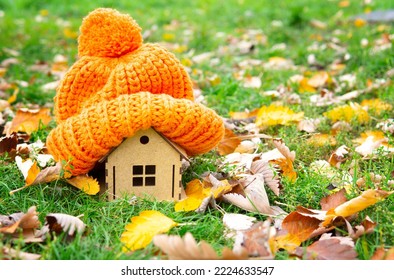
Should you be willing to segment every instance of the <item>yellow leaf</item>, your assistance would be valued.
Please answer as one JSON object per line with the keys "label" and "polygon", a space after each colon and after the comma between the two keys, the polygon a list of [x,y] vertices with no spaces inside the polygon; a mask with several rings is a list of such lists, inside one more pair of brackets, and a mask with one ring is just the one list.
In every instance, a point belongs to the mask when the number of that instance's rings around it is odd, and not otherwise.
{"label": "yellow leaf", "polygon": [[384,133],[382,131],[376,130],[377,131],[373,130],[375,131],[370,131],[362,132],[359,138],[354,139],[353,142],[354,142],[361,145],[362,144],[370,137],[373,142],[377,142],[379,141],[384,144],[386,144],[388,143],[388,139],[386,138]]}
{"label": "yellow leaf", "polygon": [[322,114],[333,122],[342,121],[344,121],[349,123],[353,121],[357,121],[358,123],[363,124],[368,122],[370,118],[367,111],[363,109],[360,105],[356,103],[351,103],[353,104],[340,106],[333,109]]}
{"label": "yellow leaf", "polygon": [[140,215],[135,217],[131,217],[131,223],[127,224],[124,231],[121,236],[121,242],[124,244],[123,251],[132,251],[144,248],[151,242],[154,236],[160,233],[166,233],[172,228],[178,225],[177,223],[163,214],[157,211],[153,210],[148,210],[140,213]]}
{"label": "yellow leaf", "polygon": [[355,18],[354,25],[359,28],[364,26],[368,23],[366,21],[360,18],[357,18],[356,20]]}
{"label": "yellow leaf", "polygon": [[50,110],[47,108],[43,108],[35,110],[21,109],[17,111],[15,116],[11,124],[10,132],[25,132],[30,135],[34,130],[35,132],[39,127],[40,123],[47,125],[51,121]]}
{"label": "yellow leaf", "polygon": [[17,98],[17,96],[19,92],[19,88],[15,85],[13,87],[14,89],[13,94],[9,97],[7,101],[8,101],[9,104],[11,104],[15,102]]}
{"label": "yellow leaf", "polygon": [[369,100],[364,100],[361,102],[361,106],[372,112],[379,116],[383,111],[388,111],[392,110],[392,105],[388,103],[384,102],[379,99],[371,99]]}
{"label": "yellow leaf", "polygon": [[226,192],[231,191],[232,187],[227,180],[220,181],[216,180],[215,185],[211,186],[206,186],[204,183],[197,179],[195,179],[187,184],[185,192],[187,196],[186,198],[180,201],[175,204],[175,211],[179,212],[180,211],[192,211],[198,209],[205,198],[212,196],[213,198],[217,198]]}
{"label": "yellow leaf", "polygon": [[311,136],[307,141],[308,144],[317,147],[321,147],[327,145],[333,146],[336,145],[336,140],[334,136],[329,134],[325,134],[319,133]]}
{"label": "yellow leaf", "polygon": [[98,184],[97,180],[89,176],[85,175],[80,175],[67,179],[68,183],[81,190],[90,195],[94,195],[98,193],[100,189],[99,182]]}
{"label": "yellow leaf", "polygon": [[287,158],[282,158],[271,161],[271,162],[277,165],[278,165],[282,172],[282,175],[287,178],[292,182],[296,182],[295,181],[297,178],[297,174],[294,169],[293,164],[291,160]]}
{"label": "yellow leaf", "polygon": [[303,119],[304,112],[296,113],[287,107],[273,104],[269,106],[264,106],[259,109],[256,119],[256,125],[262,127],[272,126],[279,125],[290,125],[293,123],[297,123]]}
{"label": "yellow leaf", "polygon": [[7,71],[7,68],[0,67],[0,78],[3,78],[5,75]]}
{"label": "yellow leaf", "polygon": [[373,205],[391,195],[394,191],[389,192],[382,190],[376,189],[374,190],[370,189],[365,191],[359,196],[348,201],[338,206],[334,209],[329,210],[323,223],[323,227],[329,225],[334,218],[339,216],[343,217],[347,217],[357,213],[363,210],[368,207]]}

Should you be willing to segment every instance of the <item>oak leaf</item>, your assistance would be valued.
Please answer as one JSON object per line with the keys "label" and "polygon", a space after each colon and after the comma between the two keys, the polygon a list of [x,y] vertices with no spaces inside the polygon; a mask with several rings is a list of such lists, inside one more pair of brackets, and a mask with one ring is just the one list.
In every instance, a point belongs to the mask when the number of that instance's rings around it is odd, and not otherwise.
{"label": "oak leaf", "polygon": [[187,232],[183,237],[172,235],[173,236],[163,235],[163,234],[154,236],[153,243],[163,251],[167,255],[169,259],[174,260],[226,260],[247,259],[247,252],[242,252],[241,254],[237,254],[230,249],[226,247],[224,248],[219,256],[213,248],[209,244],[204,241],[199,242],[198,244],[190,232]]}
{"label": "oak leaf", "polygon": [[172,228],[178,225],[177,223],[163,214],[157,211],[153,210],[146,210],[148,211],[143,211],[137,216],[131,218],[131,223],[127,224],[124,231],[121,236],[121,241],[124,245],[122,250],[126,252],[133,251],[144,248],[151,242],[154,236],[160,233],[166,233]]}

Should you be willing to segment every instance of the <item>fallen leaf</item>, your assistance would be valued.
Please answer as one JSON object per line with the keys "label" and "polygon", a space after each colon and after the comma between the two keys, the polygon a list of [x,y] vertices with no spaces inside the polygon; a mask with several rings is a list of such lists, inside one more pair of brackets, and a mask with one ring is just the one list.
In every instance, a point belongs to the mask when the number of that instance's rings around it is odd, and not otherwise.
{"label": "fallen leaf", "polygon": [[394,260],[394,247],[392,247],[388,249],[386,249],[382,247],[379,248],[378,247],[371,258],[371,260]]}
{"label": "fallen leaf", "polygon": [[349,148],[347,146],[343,145],[339,147],[330,155],[330,156],[328,161],[330,165],[335,167],[338,168],[339,168],[341,163],[345,161],[346,161],[346,156],[349,152]]}
{"label": "fallen leaf", "polygon": [[183,238],[179,236],[175,235],[156,235],[153,239],[153,243],[163,251],[167,255],[170,260],[217,260],[221,259],[224,260],[228,260],[247,259],[247,253],[237,254],[230,249],[226,247],[224,248],[219,256],[215,251],[209,244],[204,241],[199,242],[198,244],[190,232],[187,232]]}
{"label": "fallen leaf", "polygon": [[337,143],[335,136],[334,136],[330,134],[317,133],[312,135],[308,138],[307,143],[312,146],[317,147],[322,147],[327,145],[331,146],[335,146]]}
{"label": "fallen leaf", "polygon": [[350,105],[344,105],[340,106],[326,112],[322,114],[333,122],[341,121],[345,121],[349,123],[353,121],[357,121],[359,124],[363,124],[367,123],[370,119],[370,118],[367,111],[362,108],[359,104],[355,103],[351,103]]}
{"label": "fallen leaf", "polygon": [[280,192],[279,185],[279,180],[275,174],[272,168],[267,161],[261,160],[257,160],[252,162],[250,170],[253,174],[261,174],[263,177],[264,182],[278,197]]}
{"label": "fallen leaf", "polygon": [[123,251],[133,251],[144,248],[151,242],[154,236],[158,234],[168,232],[172,228],[178,225],[177,223],[163,214],[157,211],[153,210],[146,210],[148,211],[143,211],[137,216],[131,218],[131,223],[127,224],[124,231],[121,236],[121,242],[124,244]]}
{"label": "fallen leaf", "polygon": [[272,104],[269,106],[262,106],[259,110],[257,114],[256,121],[256,125],[262,128],[270,126],[281,125],[290,125],[294,123],[297,123],[303,119],[304,113],[302,112],[296,113],[288,107]]}
{"label": "fallen leaf", "polygon": [[377,202],[381,201],[393,193],[394,191],[389,192],[387,191],[376,189],[370,189],[365,191],[360,195],[328,211],[325,219],[322,225],[327,227],[331,223],[333,219],[340,216],[345,218],[357,213],[372,205],[376,204]]}
{"label": "fallen leaf", "polygon": [[379,99],[372,99],[368,100],[363,100],[360,105],[366,110],[369,112],[371,112],[375,115],[380,116],[384,111],[388,111],[392,110],[392,105],[383,101]]}
{"label": "fallen leaf", "polygon": [[296,156],[294,151],[290,151],[290,150],[283,141],[278,139],[274,139],[273,143],[278,150],[284,157],[285,158],[281,158],[270,160],[270,162],[279,167],[281,171],[283,176],[287,178],[291,181],[294,182],[297,178],[297,174],[294,169],[293,163],[295,159]]}
{"label": "fallen leaf", "polygon": [[310,133],[312,133],[316,131],[318,125],[320,124],[321,120],[322,119],[305,119],[303,120],[302,120],[298,123],[297,128],[300,131],[304,131]]}
{"label": "fallen leaf", "polygon": [[330,78],[331,79],[328,73],[324,71],[319,71],[321,72],[318,72],[311,77],[310,77],[308,81],[307,80],[308,85],[314,88],[318,88],[323,86],[327,84],[326,83],[330,82]]}
{"label": "fallen leaf", "polygon": [[39,127],[40,123],[46,125],[53,119],[50,115],[50,109],[46,108],[43,108],[35,110],[23,109],[18,109],[14,118],[12,121],[11,126],[8,133],[17,132],[25,132],[30,135],[34,131],[36,131]]}
{"label": "fallen leaf", "polygon": [[347,237],[324,237],[327,235],[323,235],[321,239],[315,242],[309,246],[305,248],[297,248],[294,254],[303,259],[316,260],[353,260],[357,259],[357,253],[354,248],[354,243],[351,238]]}
{"label": "fallen leaf", "polygon": [[276,233],[276,229],[271,225],[271,221],[272,220],[268,219],[263,222],[259,222],[255,224],[249,229],[243,232],[242,233],[242,241],[241,245],[248,253],[249,257],[257,257],[260,259],[274,259],[274,248],[272,242],[272,240]]}
{"label": "fallen leaf", "polygon": [[321,199],[320,203],[321,207],[322,210],[327,211],[331,209],[333,209],[347,201],[346,194],[346,190],[344,189],[339,190],[341,191],[336,192],[325,197]]}
{"label": "fallen leaf", "polygon": [[86,225],[77,217],[71,215],[60,213],[51,213],[46,216],[46,222],[44,226],[40,231],[38,235],[44,237],[47,233],[59,235],[63,233],[66,233],[67,238],[73,238],[77,234],[81,234],[85,231]]}
{"label": "fallen leaf", "polygon": [[30,253],[19,251],[21,250],[16,250],[7,246],[2,246],[0,249],[0,256],[1,256],[3,260],[37,260],[41,258],[41,255],[37,254]]}
{"label": "fallen leaf", "polygon": [[227,213],[226,212],[223,216],[223,223],[225,227],[231,230],[239,231],[242,230],[246,230],[252,227],[252,226],[256,220],[256,218],[241,214]]}
{"label": "fallen leaf", "polygon": [[208,203],[211,199],[215,199],[219,197],[224,193],[228,192],[234,187],[230,185],[227,180],[218,180],[211,175],[208,176],[209,182],[206,180],[203,182],[197,179],[193,180],[187,184],[185,192],[187,197],[180,201],[175,204],[175,211],[193,211],[199,209],[204,212],[206,207],[200,208],[203,202]]}
{"label": "fallen leaf", "polygon": [[225,130],[225,134],[223,138],[219,143],[217,148],[220,155],[226,155],[234,152],[234,150],[238,147],[241,142],[241,139],[231,130],[227,128]]}
{"label": "fallen leaf", "polygon": [[100,190],[100,186],[97,180],[90,176],[86,175],[79,175],[65,180],[67,181],[67,182],[77,188],[90,195],[96,195]]}
{"label": "fallen leaf", "polygon": [[16,150],[17,145],[18,141],[17,133],[15,132],[14,131],[11,135],[3,137],[0,138],[0,155],[2,155],[5,153],[9,153],[13,150]]}

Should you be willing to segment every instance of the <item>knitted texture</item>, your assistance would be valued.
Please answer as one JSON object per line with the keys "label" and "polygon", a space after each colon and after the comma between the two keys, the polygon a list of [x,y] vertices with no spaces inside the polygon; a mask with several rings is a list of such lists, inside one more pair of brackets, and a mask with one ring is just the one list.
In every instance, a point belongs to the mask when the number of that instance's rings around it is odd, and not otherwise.
{"label": "knitted texture", "polygon": [[70,162],[73,167],[70,171],[74,175],[85,174],[93,168],[98,160],[105,156],[115,147],[121,144],[124,139],[132,136],[139,130],[151,127],[173,142],[184,148],[188,154],[192,155],[204,153],[214,148],[224,135],[223,119],[212,110],[193,101],[192,83],[187,73],[177,58],[164,48],[156,44],[143,44],[140,27],[130,16],[121,14],[115,10],[100,8],[90,13],[83,21],[80,30],[78,51],[80,58],[68,71],[58,87],[55,99],[55,110],[58,126],[49,133],[46,144],[49,151],[57,161],[64,160]]}
{"label": "knitted texture", "polygon": [[[79,113],[88,104],[84,103],[107,85],[103,93],[110,92],[114,96],[107,96],[111,98],[119,95],[147,91],[153,93],[165,93],[178,98],[193,99],[192,83],[187,73],[177,58],[163,47],[157,44],[143,44],[142,40],[141,29],[138,25],[130,16],[122,14],[115,10],[106,8],[101,8],[93,11],[84,19],[80,28],[78,51],[79,59],[66,74],[59,85],[55,99],[55,115],[58,122],[63,121],[69,117]],[[116,91],[112,91],[115,86]]]}

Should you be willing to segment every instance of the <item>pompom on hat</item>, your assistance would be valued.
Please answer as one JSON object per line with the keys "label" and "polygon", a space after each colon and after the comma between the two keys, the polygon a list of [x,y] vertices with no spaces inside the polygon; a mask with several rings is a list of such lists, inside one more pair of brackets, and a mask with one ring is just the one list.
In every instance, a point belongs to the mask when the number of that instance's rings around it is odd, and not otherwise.
{"label": "pompom on hat", "polygon": [[185,69],[174,55],[158,44],[143,44],[141,29],[131,17],[112,9],[101,8],[93,11],[84,19],[80,29],[78,50],[79,58],[69,70],[59,85],[55,99],[55,113],[58,125],[48,136],[46,143],[49,151],[57,161],[64,160],[70,162],[73,167],[70,171],[74,175],[84,174],[90,171],[98,161],[114,148],[121,144],[124,139],[132,136],[139,130],[152,127],[168,139],[184,148],[189,155],[202,154],[214,148],[220,141],[225,133],[222,118],[212,110],[194,101],[191,81]]}

